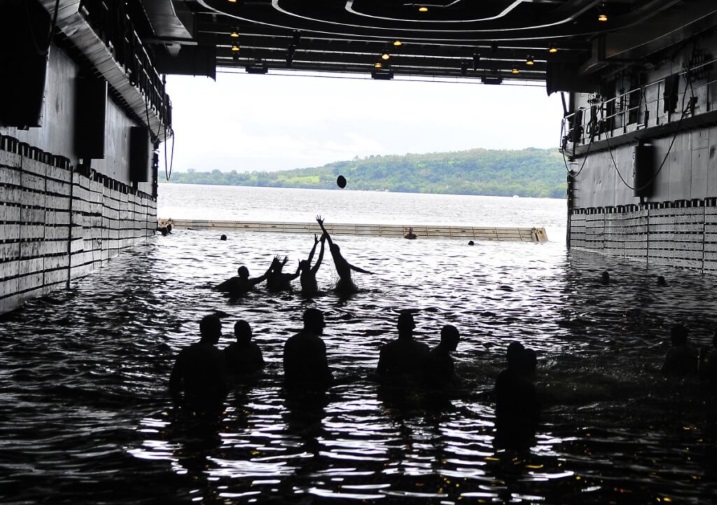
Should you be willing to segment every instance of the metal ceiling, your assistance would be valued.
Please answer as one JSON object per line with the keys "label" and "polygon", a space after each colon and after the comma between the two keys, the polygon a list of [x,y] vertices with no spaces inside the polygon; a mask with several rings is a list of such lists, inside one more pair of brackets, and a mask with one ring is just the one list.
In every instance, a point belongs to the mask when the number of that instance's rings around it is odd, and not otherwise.
{"label": "metal ceiling", "polygon": [[[715,26],[717,3],[713,0],[464,0],[429,0],[425,3],[405,0],[141,0],[154,33],[148,38],[155,46],[161,72],[212,75],[215,67],[236,67],[256,72],[285,72],[290,71],[335,72],[387,78],[394,77],[472,79],[496,83],[511,79],[537,83],[551,80],[550,73],[573,75],[553,90],[571,86],[579,88],[581,80],[590,80],[593,74],[635,63],[699,32]],[[607,21],[597,20],[600,13],[607,15]]]}

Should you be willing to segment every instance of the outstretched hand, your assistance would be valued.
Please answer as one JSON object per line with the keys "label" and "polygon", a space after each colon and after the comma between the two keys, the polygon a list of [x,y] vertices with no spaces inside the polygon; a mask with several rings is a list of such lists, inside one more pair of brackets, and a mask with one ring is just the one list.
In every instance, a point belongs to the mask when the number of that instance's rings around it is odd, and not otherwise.
{"label": "outstretched hand", "polygon": [[323,225],[324,221],[324,219],[319,215],[316,216],[316,221],[321,225]]}
{"label": "outstretched hand", "polygon": [[319,241],[318,235],[316,234],[314,234],[315,243],[316,245]]}

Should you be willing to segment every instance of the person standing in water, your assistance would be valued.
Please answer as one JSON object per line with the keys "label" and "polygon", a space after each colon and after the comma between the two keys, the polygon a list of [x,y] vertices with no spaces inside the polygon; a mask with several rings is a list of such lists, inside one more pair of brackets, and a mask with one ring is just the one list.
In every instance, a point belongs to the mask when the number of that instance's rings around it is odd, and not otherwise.
{"label": "person standing in water", "polygon": [[372,272],[363,269],[350,264],[341,254],[339,246],[333,243],[331,238],[324,226],[324,219],[317,215],[316,219],[322,230],[328,242],[330,251],[335,265],[336,270],[339,276],[339,280],[336,286],[336,290],[342,293],[352,293],[358,290],[351,278],[351,269],[361,273],[372,274]]}
{"label": "person standing in water", "polygon": [[251,278],[248,268],[242,264],[237,271],[237,276],[230,278],[216,286],[216,290],[227,293],[231,296],[239,296],[247,293],[253,289],[253,287],[265,280],[271,271],[271,266],[261,277]]}
{"label": "person standing in water", "polygon": [[170,376],[169,389],[171,396],[175,403],[199,413],[215,413],[220,412],[228,391],[224,353],[215,347],[221,336],[221,320],[214,314],[203,317],[200,323],[200,341],[182,349],[178,355]]}
{"label": "person standing in water", "polygon": [[291,281],[300,276],[300,268],[297,266],[296,272],[292,274],[283,273],[283,268],[288,261],[288,257],[285,256],[282,261],[277,255],[273,261],[267,276],[267,291],[272,292],[291,291]]}
{"label": "person standing in water", "polygon": [[[300,261],[299,265],[300,272],[301,293],[306,296],[312,296],[318,292],[318,287],[316,279],[316,274],[322,262],[325,246],[326,235],[323,233],[320,240],[315,234],[315,241],[307,260]],[[315,264],[312,268],[311,263],[319,240],[321,244],[319,255]]]}

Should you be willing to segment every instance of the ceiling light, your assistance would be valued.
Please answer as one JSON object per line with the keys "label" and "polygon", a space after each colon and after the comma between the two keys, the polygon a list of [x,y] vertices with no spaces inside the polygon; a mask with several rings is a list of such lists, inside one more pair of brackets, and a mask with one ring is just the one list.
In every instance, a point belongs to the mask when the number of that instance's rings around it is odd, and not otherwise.
{"label": "ceiling light", "polygon": [[383,52],[381,55],[381,59],[385,61],[390,59],[390,55],[388,51],[383,51]]}
{"label": "ceiling light", "polygon": [[240,47],[237,43],[233,43],[235,44],[232,44],[231,51],[234,52],[238,52],[240,51]]}
{"label": "ceiling light", "polygon": [[395,47],[399,47],[403,44],[401,40],[396,39],[396,40],[393,41],[393,46]]}
{"label": "ceiling light", "polygon": [[558,52],[558,50],[557,46],[553,43],[552,42],[549,46],[548,51],[550,54],[554,54]]}
{"label": "ceiling light", "polygon": [[606,22],[608,21],[608,17],[606,12],[604,3],[603,2],[598,9],[598,18],[597,18],[599,22]]}
{"label": "ceiling light", "polygon": [[428,11],[428,8],[425,6],[420,6],[418,9],[418,11],[423,13]]}
{"label": "ceiling light", "polygon": [[526,59],[526,65],[532,66],[533,64],[534,66],[534,59],[532,55],[528,55]]}
{"label": "ceiling light", "polygon": [[512,69],[512,74],[514,74],[515,75],[520,73],[519,69],[515,66]]}
{"label": "ceiling light", "polygon": [[382,64],[380,61],[378,61],[374,64],[374,68],[378,69],[382,68],[383,65]]}
{"label": "ceiling light", "polygon": [[230,37],[233,38],[237,38],[239,37],[239,33],[237,29],[233,29],[230,33]]}

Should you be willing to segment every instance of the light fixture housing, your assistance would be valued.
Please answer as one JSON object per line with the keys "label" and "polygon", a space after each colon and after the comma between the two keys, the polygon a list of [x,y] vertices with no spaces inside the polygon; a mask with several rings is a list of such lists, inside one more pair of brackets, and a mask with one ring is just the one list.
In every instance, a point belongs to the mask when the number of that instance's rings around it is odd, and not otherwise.
{"label": "light fixture housing", "polygon": [[240,47],[237,43],[233,43],[231,49],[232,52],[235,53],[240,51]]}
{"label": "light fixture housing", "polygon": [[403,45],[402,41],[398,39],[397,39],[393,41],[392,44],[395,47],[399,47]]}
{"label": "light fixture housing", "polygon": [[530,66],[534,65],[534,59],[532,55],[528,55],[526,59],[526,65]]}
{"label": "light fixture housing", "polygon": [[551,43],[548,48],[548,52],[551,54],[554,54],[558,52],[558,48],[556,44],[552,43]]}
{"label": "light fixture housing", "polygon": [[381,59],[385,61],[390,59],[390,53],[387,51],[383,51],[381,55]]}
{"label": "light fixture housing", "polygon": [[374,68],[377,69],[381,69],[383,66],[382,62],[380,61],[378,61],[374,63]]}
{"label": "light fixture housing", "polygon": [[484,76],[480,79],[483,84],[492,85],[497,85],[502,84],[503,78],[500,76]]}
{"label": "light fixture housing", "polygon": [[520,72],[519,70],[515,65],[512,69],[511,73],[515,75],[519,74]]}
{"label": "light fixture housing", "polygon": [[269,71],[266,63],[260,60],[256,60],[251,64],[246,66],[245,69],[247,73],[252,74],[265,74]]}
{"label": "light fixture housing", "polygon": [[376,69],[372,71],[371,75],[373,79],[378,80],[389,80],[393,79],[393,73],[391,70],[381,69]]}
{"label": "light fixture housing", "polygon": [[418,9],[418,11],[423,13],[428,12],[428,7],[424,6],[420,6]]}

